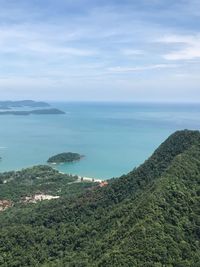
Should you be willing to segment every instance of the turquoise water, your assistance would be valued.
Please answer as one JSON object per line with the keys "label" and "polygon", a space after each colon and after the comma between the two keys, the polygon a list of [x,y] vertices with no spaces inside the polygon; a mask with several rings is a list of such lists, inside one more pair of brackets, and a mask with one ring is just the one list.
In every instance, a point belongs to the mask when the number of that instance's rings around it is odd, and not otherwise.
{"label": "turquoise water", "polygon": [[52,105],[65,111],[67,115],[42,115],[20,116],[0,116],[0,155],[2,159],[0,163],[0,171],[14,170],[38,164],[44,164],[49,157],[55,154],[66,151],[77,152],[87,156],[79,162],[68,164],[59,165],[59,170],[68,173],[100,178],[109,178],[119,176],[128,172],[148,158],[157,146],[169,136],[175,130],[188,128],[191,129],[200,129],[200,105],[184,104],[148,104],[96,103],[53,103]]}

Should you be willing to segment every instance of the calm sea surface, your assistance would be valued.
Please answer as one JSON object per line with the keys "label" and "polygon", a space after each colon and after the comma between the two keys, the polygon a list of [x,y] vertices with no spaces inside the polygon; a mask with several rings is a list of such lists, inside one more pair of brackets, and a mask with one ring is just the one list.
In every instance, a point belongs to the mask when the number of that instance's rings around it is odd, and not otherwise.
{"label": "calm sea surface", "polygon": [[109,178],[119,176],[130,171],[149,157],[156,147],[168,137],[172,133],[177,130],[188,128],[189,129],[200,129],[200,105],[194,104],[148,104],[96,103],[52,103],[52,105],[65,111],[66,115],[57,115],[5,116],[0,116],[0,155],[2,159],[0,163],[0,171],[14,170],[38,164],[45,164],[46,160],[51,156],[58,153],[71,151],[86,155],[81,161],[74,163],[59,165],[58,169],[63,172],[98,178]]}

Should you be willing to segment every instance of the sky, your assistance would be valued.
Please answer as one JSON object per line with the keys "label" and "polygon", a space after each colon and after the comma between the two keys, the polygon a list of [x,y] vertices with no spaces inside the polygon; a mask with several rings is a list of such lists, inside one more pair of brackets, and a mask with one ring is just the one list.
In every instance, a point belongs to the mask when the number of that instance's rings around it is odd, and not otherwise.
{"label": "sky", "polygon": [[127,101],[200,102],[200,0],[75,0],[0,0],[0,99],[36,99],[56,101]]}

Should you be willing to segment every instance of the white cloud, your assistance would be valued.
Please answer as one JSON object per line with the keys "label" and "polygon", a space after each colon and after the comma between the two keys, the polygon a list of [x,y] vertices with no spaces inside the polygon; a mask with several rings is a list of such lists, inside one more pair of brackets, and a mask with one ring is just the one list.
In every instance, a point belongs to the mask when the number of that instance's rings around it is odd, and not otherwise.
{"label": "white cloud", "polygon": [[[93,5],[86,6],[77,4],[72,13],[68,5],[82,0],[59,1],[47,7],[37,1],[12,1],[12,6],[5,1],[5,7],[1,6],[0,15],[0,57],[0,92],[16,92],[15,94],[29,92],[40,96],[40,91],[46,96],[50,90],[55,97],[61,98],[65,95],[77,100],[77,96],[90,99],[92,94],[97,98],[102,96],[102,90],[109,91],[111,100],[118,90],[120,100],[124,95],[124,90],[136,91],[143,88],[143,92],[151,92],[156,86],[158,89],[155,93],[156,98],[160,90],[174,92],[178,86],[171,77],[178,72],[183,74],[176,77],[182,90],[183,86],[190,88],[189,79],[184,73],[193,74],[194,68],[198,74],[199,64],[195,59],[200,58],[200,35],[181,35],[181,33],[198,30],[198,22],[194,25],[193,16],[188,18],[187,8],[181,9],[182,5],[167,5],[166,0],[154,0],[145,8],[148,0],[143,1],[145,6],[135,0],[130,6],[120,2],[120,5],[113,3],[118,1],[107,1],[105,5],[97,4],[97,1],[85,1]],[[195,80],[190,77],[190,82],[194,81],[192,86],[199,89],[199,80]],[[176,60],[185,60],[190,58],[190,62],[185,62],[174,64]],[[159,42],[152,44],[152,40],[164,35]],[[180,35],[167,35],[173,29]],[[146,93],[147,97],[153,97],[151,93]],[[153,9],[158,3],[159,9]],[[162,10],[161,6],[167,7]],[[160,92],[160,97],[164,93]],[[135,92],[133,96],[135,100]]]}
{"label": "white cloud", "polygon": [[176,68],[177,66],[178,65],[166,64],[156,64],[154,65],[141,66],[133,67],[114,67],[108,68],[108,71],[118,73],[119,73],[136,72],[150,70],[160,69],[171,68]]}
{"label": "white cloud", "polygon": [[50,45],[43,43],[39,42],[36,42],[28,44],[27,49],[33,52],[45,54],[62,54],[68,56],[91,56],[97,54],[97,51],[86,49],[81,49],[70,47],[61,46],[57,45]]}
{"label": "white cloud", "polygon": [[[87,49],[83,48],[71,47],[68,43],[74,38],[76,34],[68,33],[58,32],[56,27],[50,28],[41,27],[39,31],[37,26],[35,27],[30,25],[25,27],[6,27],[0,28],[0,54],[7,53],[14,53],[24,55],[22,54],[36,53],[45,54],[43,55],[50,54],[62,54],[68,56],[91,56],[97,54],[97,50]],[[49,33],[51,28],[51,35]],[[51,36],[54,35],[54,37]]]}
{"label": "white cloud", "polygon": [[163,55],[163,57],[167,60],[173,60],[171,61],[180,60],[188,60],[199,59],[200,57],[200,35],[198,34],[193,36],[183,35],[176,35],[166,36],[159,40],[159,42],[169,44],[175,44],[181,46],[175,50]]}

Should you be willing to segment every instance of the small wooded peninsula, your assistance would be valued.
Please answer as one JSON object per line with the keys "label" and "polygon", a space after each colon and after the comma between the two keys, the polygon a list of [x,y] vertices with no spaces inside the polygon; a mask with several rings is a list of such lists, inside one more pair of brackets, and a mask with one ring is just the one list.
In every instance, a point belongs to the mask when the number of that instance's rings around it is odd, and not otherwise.
{"label": "small wooded peninsula", "polygon": [[46,161],[49,163],[57,163],[55,164],[63,163],[72,162],[80,160],[83,156],[78,153],[68,152],[62,152],[64,153],[60,153],[51,157]]}

